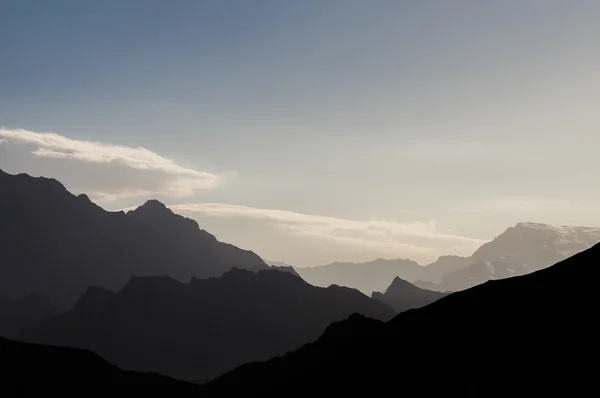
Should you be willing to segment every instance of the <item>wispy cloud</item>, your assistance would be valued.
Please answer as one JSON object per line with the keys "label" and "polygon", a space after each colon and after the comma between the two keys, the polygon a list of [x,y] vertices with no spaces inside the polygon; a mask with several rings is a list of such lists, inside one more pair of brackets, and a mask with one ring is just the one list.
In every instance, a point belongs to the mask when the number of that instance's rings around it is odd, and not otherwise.
{"label": "wispy cloud", "polygon": [[237,217],[259,219],[273,222],[294,234],[330,240],[350,245],[360,246],[389,253],[416,255],[428,255],[434,257],[440,246],[457,248],[462,251],[471,251],[487,241],[457,235],[440,230],[438,222],[434,220],[425,222],[400,223],[395,221],[377,220],[358,221],[325,216],[304,214],[291,211],[256,208],[239,205],[216,203],[205,203],[203,204],[184,204],[169,206],[173,211],[192,217],[197,216],[225,217],[232,218]]}
{"label": "wispy cloud", "polygon": [[102,166],[110,166],[124,168],[142,173],[149,173],[156,178],[156,184],[147,184],[141,187],[136,186],[135,177],[129,187],[116,190],[105,190],[101,187],[97,192],[96,198],[108,200],[128,196],[141,196],[151,194],[161,194],[177,197],[184,197],[192,195],[196,190],[213,188],[218,185],[220,177],[215,174],[199,171],[179,165],[174,160],[166,158],[152,151],[142,147],[133,147],[72,139],[55,133],[45,132],[34,132],[21,129],[10,129],[0,128],[0,136],[3,141],[15,144],[34,146],[30,154],[38,158],[66,160]]}

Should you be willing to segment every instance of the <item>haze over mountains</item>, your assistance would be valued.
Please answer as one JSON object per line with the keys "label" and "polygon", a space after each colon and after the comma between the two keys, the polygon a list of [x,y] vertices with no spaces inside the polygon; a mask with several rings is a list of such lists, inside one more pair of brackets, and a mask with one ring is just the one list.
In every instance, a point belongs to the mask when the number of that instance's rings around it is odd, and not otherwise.
{"label": "haze over mountains", "polygon": [[340,284],[358,289],[364,293],[369,295],[374,291],[382,291],[386,289],[394,278],[398,276],[404,280],[413,281],[418,280],[422,272],[422,267],[417,263],[411,260],[396,259],[398,260],[377,259],[373,261],[365,263],[346,263],[338,262],[323,266],[309,267],[294,267],[300,276],[308,282],[317,286],[328,286],[332,284]]}

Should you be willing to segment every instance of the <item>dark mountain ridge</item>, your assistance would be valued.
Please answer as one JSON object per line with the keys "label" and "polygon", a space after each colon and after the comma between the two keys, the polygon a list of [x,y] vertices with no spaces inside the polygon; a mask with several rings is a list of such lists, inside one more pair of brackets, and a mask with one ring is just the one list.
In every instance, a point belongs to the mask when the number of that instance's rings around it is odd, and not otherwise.
{"label": "dark mountain ridge", "polygon": [[168,277],[133,277],[117,294],[98,288],[89,288],[71,311],[21,335],[24,340],[44,344],[90,349],[123,369],[159,373],[186,380],[209,379],[248,362],[267,359],[287,352],[318,338],[330,323],[343,319],[356,312],[382,320],[389,320],[396,314],[389,306],[366,296],[356,290],[337,286],[326,288],[315,287],[292,274],[269,269],[255,273],[246,270],[234,269],[217,278],[201,279],[194,278],[187,284]]}
{"label": "dark mountain ridge", "polygon": [[61,307],[69,308],[88,286],[100,286],[113,290],[121,288],[132,275],[147,276],[167,275],[182,281],[189,281],[191,277],[203,278],[217,276],[235,267],[257,271],[269,268],[256,254],[218,241],[214,236],[199,228],[196,222],[174,214],[160,202],[152,200],[130,213],[106,211],[94,204],[84,195],[74,196],[56,180],[41,177],[35,178],[25,174],[11,175],[0,171],[0,289],[0,293],[9,297],[19,297],[33,293],[42,294]]}

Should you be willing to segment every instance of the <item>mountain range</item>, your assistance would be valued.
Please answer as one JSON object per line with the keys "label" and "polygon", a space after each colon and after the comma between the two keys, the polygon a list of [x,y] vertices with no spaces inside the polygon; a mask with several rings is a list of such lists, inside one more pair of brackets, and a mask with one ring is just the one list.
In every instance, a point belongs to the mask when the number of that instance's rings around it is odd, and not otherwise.
{"label": "mountain range", "polygon": [[385,259],[378,259],[365,263],[348,263],[338,262],[323,266],[307,267],[295,267],[295,269],[302,278],[308,282],[316,286],[328,286],[332,284],[337,284],[355,288],[368,295],[375,291],[382,291],[388,287],[391,282],[397,276],[408,281],[414,281],[419,279],[423,271],[423,267],[411,260],[397,259],[393,260]]}
{"label": "mountain range", "polygon": [[445,297],[423,308],[407,311],[385,322],[355,314],[329,326],[318,340],[280,357],[241,366],[199,388],[155,375],[124,372],[90,352],[50,346],[25,344],[0,338],[0,361],[2,365],[3,391],[60,393],[64,396],[76,396],[82,389],[103,396],[116,388],[123,392],[168,394],[172,396],[221,396],[236,394],[251,396],[280,395],[285,391],[301,394],[318,392],[344,394],[363,392],[373,394],[389,392],[401,388],[405,394],[477,396],[537,395],[596,396],[595,360],[600,352],[600,344],[597,338],[600,328],[596,320],[598,301],[596,286],[599,276],[600,244],[555,265],[527,275],[492,281]]}
{"label": "mountain range", "polygon": [[196,222],[173,213],[160,202],[153,200],[130,212],[108,212],[93,203],[84,195],[75,196],[56,180],[44,178],[35,178],[25,174],[13,175],[0,171],[0,270],[0,295],[17,299],[33,293],[43,295],[60,307],[69,308],[88,286],[100,286],[109,289],[121,289],[131,276],[169,276],[182,281],[189,281],[191,277],[202,278],[218,276],[234,267],[256,271],[270,268],[256,254],[219,241],[211,234],[199,228]]}
{"label": "mountain range", "polygon": [[[270,265],[251,252],[220,242],[190,219],[175,214],[155,199],[129,212],[106,212],[83,195],[73,196],[56,180],[0,173],[0,295],[0,335],[14,340],[0,339],[1,375],[24,394],[44,385],[45,391],[77,391],[76,379],[107,395],[118,384],[122,391],[224,395],[242,392],[247,395],[331,390],[340,393],[396,387],[401,381],[404,393],[484,395],[551,392],[572,395],[587,391],[593,378],[588,367],[598,354],[595,287],[598,276],[600,230],[521,222],[483,246],[470,257],[444,256],[426,267],[409,260],[379,260],[363,264],[335,263],[329,266],[295,270],[283,264]],[[202,389],[157,374],[206,384]],[[338,285],[359,285],[370,297],[353,288]]]}
{"label": "mountain range", "polygon": [[595,378],[595,360],[600,352],[600,344],[597,337],[600,330],[596,317],[598,307],[597,282],[600,276],[600,244],[553,266],[527,275],[490,281],[467,290],[451,294],[423,308],[403,312],[387,323],[355,315],[331,325],[320,339],[282,357],[243,366],[207,384],[205,390],[210,395],[220,396],[240,392],[253,396],[274,394],[292,388],[297,394],[317,391],[341,394],[368,390],[371,394],[400,389],[406,394],[478,396],[545,395],[592,396],[597,389]]}
{"label": "mountain range", "polygon": [[218,278],[193,279],[187,284],[168,277],[133,277],[117,294],[98,287],[89,288],[72,310],[24,332],[19,337],[24,341],[92,350],[123,369],[144,372],[155,372],[180,379],[199,381],[211,379],[242,364],[278,356],[319,338],[328,325],[356,313],[380,320],[389,320],[397,313],[386,304],[368,297],[354,289],[336,286],[326,288],[314,287],[295,275],[275,270],[264,270],[256,273],[234,268]]}
{"label": "mountain range", "polygon": [[600,229],[586,227],[556,226],[538,223],[522,222],[508,229],[493,240],[483,245],[467,258],[455,257],[450,261],[446,258],[441,258],[435,263],[428,265],[426,269],[441,269],[445,270],[437,280],[430,278],[414,282],[417,286],[428,289],[442,291],[454,291],[463,290],[490,280],[499,279],[527,274],[545,268],[591,247],[600,241]]}
{"label": "mountain range", "polygon": [[541,223],[521,222],[509,228],[491,241],[484,244],[468,257],[449,255],[440,257],[434,262],[423,267],[412,260],[398,259],[394,260],[380,259],[364,263],[333,263],[325,266],[307,267],[294,267],[299,275],[310,283],[319,286],[327,286],[334,283],[356,288],[367,294],[377,291],[383,291],[396,276],[424,289],[433,290],[442,292],[463,290],[490,280],[522,275],[545,268],[589,248],[600,241],[600,228],[556,226]]}

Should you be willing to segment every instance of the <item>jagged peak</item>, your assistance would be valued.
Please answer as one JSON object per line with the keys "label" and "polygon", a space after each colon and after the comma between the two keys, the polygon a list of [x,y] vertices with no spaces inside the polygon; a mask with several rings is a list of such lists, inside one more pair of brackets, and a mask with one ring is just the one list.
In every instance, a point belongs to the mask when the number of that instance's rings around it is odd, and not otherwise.
{"label": "jagged peak", "polygon": [[167,206],[158,200],[154,199],[148,200],[142,205],[131,211],[132,212],[141,212],[139,211],[146,212],[156,214],[174,214]]}
{"label": "jagged peak", "polygon": [[166,209],[167,209],[167,206],[158,200],[156,199],[149,199],[151,200],[147,200],[142,206],[139,207],[146,208]]}
{"label": "jagged peak", "polygon": [[84,202],[89,203],[93,203],[90,198],[86,194],[82,193],[77,196],[77,198]]}
{"label": "jagged peak", "polygon": [[386,290],[386,295],[387,293],[391,293],[393,294],[395,292],[411,290],[411,291],[415,290],[420,289],[411,283],[397,276],[393,279],[393,280],[389,287]]}

